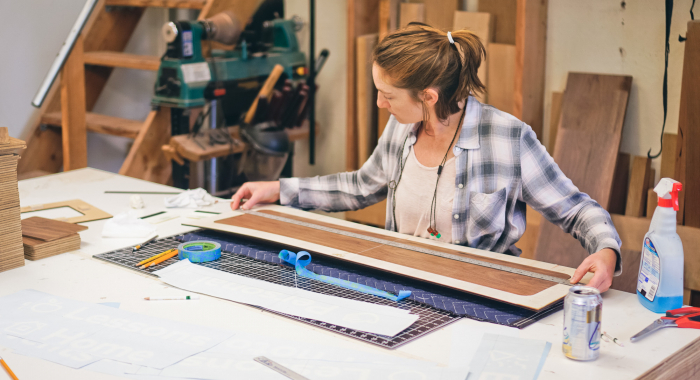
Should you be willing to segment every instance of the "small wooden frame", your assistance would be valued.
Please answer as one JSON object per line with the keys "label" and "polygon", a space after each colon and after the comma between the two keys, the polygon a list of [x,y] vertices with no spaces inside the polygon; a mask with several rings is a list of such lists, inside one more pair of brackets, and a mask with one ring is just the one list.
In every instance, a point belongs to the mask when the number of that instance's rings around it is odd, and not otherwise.
{"label": "small wooden frame", "polygon": [[[277,243],[346,261],[475,294],[535,310],[539,310],[562,298],[567,294],[570,287],[556,283],[407,250],[273,220],[240,212],[234,211],[210,218],[188,222],[187,225],[221,231]],[[255,209],[262,212],[282,215],[287,218],[296,219],[362,234],[459,255],[469,256],[477,259],[568,279],[574,273],[574,269],[546,263],[429,240],[353,223],[347,221],[281,206],[263,206]],[[591,278],[589,273],[585,283]]]}
{"label": "small wooden frame", "polygon": [[70,218],[56,219],[70,223],[81,223],[110,218],[113,216],[79,199],[65,201],[28,206],[20,208],[20,213],[39,211],[64,207],[68,207],[79,213],[84,215]]}

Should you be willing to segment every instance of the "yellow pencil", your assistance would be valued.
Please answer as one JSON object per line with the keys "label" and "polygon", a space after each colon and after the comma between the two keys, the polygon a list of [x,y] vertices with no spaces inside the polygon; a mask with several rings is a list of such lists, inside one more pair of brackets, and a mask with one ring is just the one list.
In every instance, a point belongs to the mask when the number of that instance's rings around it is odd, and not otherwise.
{"label": "yellow pencil", "polygon": [[18,379],[11,369],[9,367],[2,357],[0,357],[0,364],[8,373],[13,380],[18,380]]}
{"label": "yellow pencil", "polygon": [[140,267],[141,269],[145,269],[145,268],[154,266],[171,258],[177,255],[178,255],[178,251],[174,249],[174,252],[165,255],[159,258]]}
{"label": "yellow pencil", "polygon": [[166,251],[159,254],[146,259],[142,261],[137,264],[134,265],[136,266],[140,266],[147,263],[151,261],[159,258],[167,254],[172,252],[173,250],[177,251],[177,248],[173,248],[173,249],[166,250]]}

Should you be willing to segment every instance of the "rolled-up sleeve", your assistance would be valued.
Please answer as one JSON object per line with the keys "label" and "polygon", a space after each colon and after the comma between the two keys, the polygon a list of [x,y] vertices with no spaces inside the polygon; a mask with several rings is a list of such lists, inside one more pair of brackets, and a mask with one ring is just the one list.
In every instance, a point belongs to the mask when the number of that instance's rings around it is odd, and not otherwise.
{"label": "rolled-up sleeve", "polygon": [[597,252],[608,247],[617,253],[617,261],[615,275],[619,275],[622,270],[622,265],[620,251],[621,244],[620,239],[608,212],[586,194],[580,191],[565,175],[537,139],[535,134],[529,126],[524,125],[520,147],[522,188],[521,199],[542,215],[548,220],[576,238],[590,254]]}
{"label": "rolled-up sleeve", "polygon": [[377,146],[370,157],[359,170],[309,178],[297,178],[281,179],[280,184],[280,202],[284,205],[307,210],[313,209],[334,212],[357,210],[378,203],[386,198],[388,189],[387,155],[393,148],[391,139],[394,129],[393,124],[390,123],[378,142]]}

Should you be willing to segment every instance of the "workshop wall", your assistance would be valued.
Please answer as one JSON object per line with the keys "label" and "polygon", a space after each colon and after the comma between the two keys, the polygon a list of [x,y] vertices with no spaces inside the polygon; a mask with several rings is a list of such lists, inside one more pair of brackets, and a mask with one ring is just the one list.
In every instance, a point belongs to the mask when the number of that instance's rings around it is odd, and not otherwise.
{"label": "workshop wall", "polygon": [[[663,121],[662,93],[663,83],[665,36],[665,3],[658,0],[637,0],[633,1],[615,0],[549,0],[547,40],[544,141],[548,143],[550,110],[553,92],[561,92],[565,89],[567,72],[572,71],[633,75],[633,83],[622,136],[621,151],[635,155],[645,156],[650,147],[654,155],[661,149],[659,140]],[[676,0],[671,27],[668,78],[668,115],[665,132],[677,133],[684,46],[678,39],[679,34],[684,36],[692,0]],[[660,157],[651,163],[659,174]],[[696,15],[700,10],[696,7]]]}

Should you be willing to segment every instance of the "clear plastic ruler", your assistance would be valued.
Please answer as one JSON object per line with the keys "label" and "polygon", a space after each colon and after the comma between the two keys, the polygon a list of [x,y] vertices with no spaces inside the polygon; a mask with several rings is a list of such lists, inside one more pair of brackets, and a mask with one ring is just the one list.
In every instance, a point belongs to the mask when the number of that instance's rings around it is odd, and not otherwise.
{"label": "clear plastic ruler", "polygon": [[309,380],[309,379],[289,369],[274,361],[263,356],[258,357],[254,358],[255,361],[260,363],[265,366],[293,380]]}
{"label": "clear plastic ruler", "polygon": [[462,262],[516,274],[544,280],[565,285],[572,286],[569,280],[521,269],[452,254],[406,244],[365,235],[301,221],[276,215],[249,210],[248,211],[240,210],[245,213],[301,226],[350,237],[373,242],[380,244],[413,251]]}

